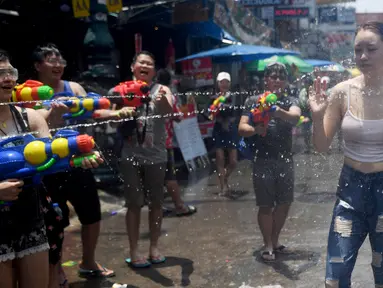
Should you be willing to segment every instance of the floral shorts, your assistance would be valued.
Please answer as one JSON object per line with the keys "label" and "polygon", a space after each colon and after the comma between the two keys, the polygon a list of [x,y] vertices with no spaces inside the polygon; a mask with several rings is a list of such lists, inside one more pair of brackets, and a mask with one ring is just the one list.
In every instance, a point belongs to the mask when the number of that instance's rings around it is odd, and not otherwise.
{"label": "floral shorts", "polygon": [[[0,262],[10,261],[16,258],[22,258],[29,255],[48,250],[49,246],[46,231],[43,210],[36,195],[34,200],[38,200],[35,202],[29,202],[29,206],[22,206],[22,211],[16,207],[22,205],[0,206]],[[29,217],[25,215],[33,215],[33,217]],[[24,210],[25,214],[21,212]]]}

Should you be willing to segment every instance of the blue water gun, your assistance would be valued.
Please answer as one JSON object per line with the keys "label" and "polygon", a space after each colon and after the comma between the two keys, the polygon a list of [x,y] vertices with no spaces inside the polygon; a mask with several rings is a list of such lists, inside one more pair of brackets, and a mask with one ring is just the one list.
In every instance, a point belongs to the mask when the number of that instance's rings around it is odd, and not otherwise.
{"label": "blue water gun", "polygon": [[[82,120],[92,118],[97,118],[98,116],[94,112],[95,110],[104,109],[108,109],[111,107],[111,103],[108,98],[102,97],[98,94],[91,92],[86,95],[86,97],[73,97],[73,94],[69,92],[64,92],[55,94],[54,98],[61,97],[71,97],[71,99],[64,101],[60,102],[64,104],[70,108],[70,112],[63,115],[63,119],[68,120]],[[50,107],[52,100],[44,101],[43,104],[44,107]]]}
{"label": "blue water gun", "polygon": [[[78,131],[70,130],[61,130],[56,133],[55,138],[36,138],[30,134],[23,136],[17,136],[8,138],[0,142],[0,182],[9,179],[20,179],[31,178],[34,185],[41,183],[42,176],[66,171],[76,167],[80,167],[84,158],[93,159],[97,156],[90,154],[95,145],[94,138],[86,134],[80,135]],[[10,202],[0,201],[0,205],[5,205]],[[14,146],[18,141],[21,145]]]}

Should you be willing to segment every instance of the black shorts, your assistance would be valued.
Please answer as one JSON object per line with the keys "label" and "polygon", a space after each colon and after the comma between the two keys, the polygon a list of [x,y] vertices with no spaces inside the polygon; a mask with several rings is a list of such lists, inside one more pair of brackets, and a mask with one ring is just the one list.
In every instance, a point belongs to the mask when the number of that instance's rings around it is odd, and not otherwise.
{"label": "black shorts", "polygon": [[293,203],[294,197],[294,166],[292,158],[276,159],[269,159],[257,158],[253,166],[253,183],[256,199],[257,206],[264,207],[273,207],[277,205]]}
{"label": "black shorts", "polygon": [[91,171],[78,168],[69,172],[59,173],[52,175],[45,176],[43,181],[51,197],[56,200],[62,210],[64,226],[66,227],[70,225],[69,218],[69,209],[66,203],[68,201],[72,204],[82,225],[88,225],[96,223],[101,220],[101,208],[95,179]]}
{"label": "black shorts", "polygon": [[167,149],[167,162],[166,167],[165,182],[168,181],[173,181],[177,179],[176,176],[175,163],[174,154],[174,150],[172,149]]}

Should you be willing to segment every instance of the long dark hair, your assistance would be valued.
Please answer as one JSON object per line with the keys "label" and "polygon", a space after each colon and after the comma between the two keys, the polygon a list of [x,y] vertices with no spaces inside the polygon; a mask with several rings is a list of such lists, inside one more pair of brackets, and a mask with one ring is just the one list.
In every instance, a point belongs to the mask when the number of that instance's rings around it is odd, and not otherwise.
{"label": "long dark hair", "polygon": [[383,23],[381,22],[374,21],[370,21],[365,23],[364,23],[359,26],[358,27],[356,31],[356,35],[362,30],[368,30],[374,32],[380,36],[382,41],[383,41]]}

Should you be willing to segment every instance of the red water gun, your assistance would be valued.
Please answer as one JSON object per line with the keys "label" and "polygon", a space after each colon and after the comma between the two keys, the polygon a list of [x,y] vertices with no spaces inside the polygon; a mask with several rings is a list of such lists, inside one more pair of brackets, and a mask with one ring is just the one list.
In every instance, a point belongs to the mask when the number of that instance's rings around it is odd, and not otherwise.
{"label": "red water gun", "polygon": [[121,95],[122,103],[116,103],[129,107],[133,107],[137,108],[151,101],[151,97],[149,96],[150,90],[150,86],[145,82],[138,80],[129,81],[123,82],[116,86],[113,91]]}
{"label": "red water gun", "polygon": [[[267,90],[258,100],[256,105],[250,112],[250,116],[249,116],[251,121],[256,124],[263,123],[265,128],[266,127],[267,127],[270,120],[270,112],[272,112],[276,110],[276,106],[275,105],[278,99],[277,95],[268,91]],[[266,137],[266,130],[265,133],[261,135]]]}

